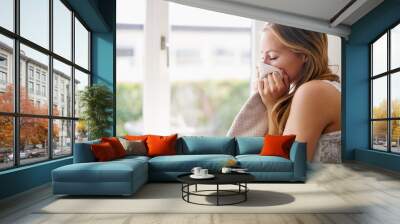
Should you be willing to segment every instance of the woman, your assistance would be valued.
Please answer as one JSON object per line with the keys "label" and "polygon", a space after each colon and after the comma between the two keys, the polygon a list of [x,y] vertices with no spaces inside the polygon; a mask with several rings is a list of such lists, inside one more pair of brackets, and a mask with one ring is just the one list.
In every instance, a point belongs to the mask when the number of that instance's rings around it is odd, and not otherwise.
{"label": "woman", "polygon": [[299,29],[271,23],[266,23],[262,40],[262,57],[263,63],[271,65],[280,69],[282,75],[276,72],[269,74],[264,78],[257,81],[256,87],[268,112],[268,135],[283,135],[296,134],[296,141],[307,143],[307,160],[315,162],[341,162],[341,99],[339,77],[333,73],[328,66],[328,43],[326,34]]}

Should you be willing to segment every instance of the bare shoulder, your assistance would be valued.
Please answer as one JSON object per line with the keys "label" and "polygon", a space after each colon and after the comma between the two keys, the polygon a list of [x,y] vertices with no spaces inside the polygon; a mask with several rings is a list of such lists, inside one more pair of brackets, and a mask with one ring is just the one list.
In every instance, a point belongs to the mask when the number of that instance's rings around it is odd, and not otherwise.
{"label": "bare shoulder", "polygon": [[293,100],[304,102],[315,102],[313,103],[331,101],[333,96],[339,96],[337,90],[332,85],[321,80],[312,80],[302,84],[296,91],[294,95],[294,99]]}

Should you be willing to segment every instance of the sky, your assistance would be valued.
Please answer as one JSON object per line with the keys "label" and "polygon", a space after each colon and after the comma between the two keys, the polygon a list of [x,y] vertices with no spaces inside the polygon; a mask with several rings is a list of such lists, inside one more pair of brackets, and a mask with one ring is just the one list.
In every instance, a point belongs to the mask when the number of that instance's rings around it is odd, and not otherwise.
{"label": "sky", "polygon": [[[49,39],[49,14],[43,12],[48,12],[49,8],[49,0],[20,0],[20,12],[21,16],[20,20],[20,32],[22,36],[48,49]],[[54,50],[59,54],[71,60],[71,55],[70,51],[71,47],[71,12],[58,0],[53,0],[54,2],[54,38]],[[81,50],[88,49],[87,41],[88,39],[87,32],[82,25],[78,22],[76,26],[76,62],[84,67],[88,64],[87,53]],[[13,0],[0,0],[0,25],[13,31]],[[29,48],[25,48],[26,53],[33,57],[42,58],[35,51],[31,51]]]}

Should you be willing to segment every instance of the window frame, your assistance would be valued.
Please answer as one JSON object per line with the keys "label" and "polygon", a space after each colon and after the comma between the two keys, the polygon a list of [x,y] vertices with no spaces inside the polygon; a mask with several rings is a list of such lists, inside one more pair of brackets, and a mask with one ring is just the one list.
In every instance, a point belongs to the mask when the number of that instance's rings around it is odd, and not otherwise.
{"label": "window frame", "polygon": [[[20,0],[13,0],[13,7],[14,12],[13,23],[14,30],[12,31],[0,26],[0,35],[12,39],[13,43],[13,63],[11,69],[14,81],[13,104],[13,112],[4,112],[0,111],[0,116],[5,117],[11,117],[13,121],[13,166],[0,168],[0,172],[17,168],[73,156],[75,139],[75,124],[80,118],[75,116],[75,108],[72,107],[70,116],[59,116],[53,115],[53,58],[71,67],[71,92],[73,95],[71,100],[72,106],[75,103],[75,90],[74,86],[75,78],[75,69],[87,74],[89,81],[88,86],[92,86],[91,51],[91,43],[92,31],[79,15],[72,8],[65,0],[59,0],[67,9],[71,11],[71,16],[70,20],[71,24],[71,59],[67,59],[53,51],[53,31],[54,33],[53,24],[54,20],[53,15],[53,0],[48,0],[49,6],[49,45],[48,49],[27,39],[20,35]],[[49,108],[46,115],[21,113],[20,108],[20,43],[47,56],[49,60],[48,67],[48,84],[45,85],[45,93],[48,98],[47,103]],[[21,164],[19,144],[20,138],[20,118],[42,118],[47,119],[48,127],[48,131],[47,140],[48,144],[46,149],[48,153],[47,158],[36,162]],[[71,153],[67,155],[57,156],[53,155],[54,150],[53,143],[53,121],[62,120],[71,121]],[[79,21],[88,32],[88,70],[75,63],[75,18]],[[30,76],[30,65],[27,64],[26,82],[33,81],[34,85],[38,83],[42,84],[41,73],[36,83],[36,69],[33,70],[33,80]],[[34,87],[34,92],[37,90]]]}
{"label": "window frame", "polygon": [[[369,72],[369,111],[369,150],[394,154],[398,155],[400,152],[392,152],[392,129],[391,125],[392,121],[400,121],[400,117],[392,117],[391,104],[392,104],[391,93],[391,81],[392,75],[394,75],[400,71],[400,67],[391,69],[391,30],[400,24],[400,20],[394,23],[386,29],[370,42],[368,43],[369,51]],[[386,109],[387,111],[386,118],[373,118],[373,82],[374,80],[382,77],[386,77],[387,94],[386,92],[387,102]],[[387,64],[386,71],[382,73],[376,74],[374,77],[373,70],[373,44],[377,42],[382,36],[387,35]],[[387,130],[386,131],[387,138],[386,139],[386,151],[375,149],[373,142],[374,138],[373,133],[373,121],[386,121]]]}

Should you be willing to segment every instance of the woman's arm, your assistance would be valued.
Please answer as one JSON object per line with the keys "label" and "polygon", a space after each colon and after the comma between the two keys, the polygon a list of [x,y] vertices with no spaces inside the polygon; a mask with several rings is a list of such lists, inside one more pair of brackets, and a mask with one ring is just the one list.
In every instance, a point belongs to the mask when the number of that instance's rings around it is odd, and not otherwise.
{"label": "woman's arm", "polygon": [[268,134],[271,135],[279,135],[279,130],[277,126],[276,126],[271,118],[272,117],[271,115],[272,111],[272,107],[268,107],[267,110],[267,114],[266,114],[268,122]]}
{"label": "woman's arm", "polygon": [[302,86],[298,88],[293,98],[289,115],[283,135],[296,134],[296,141],[307,143],[307,160],[312,162],[316,146],[316,145],[325,127],[332,122],[333,111],[337,111],[332,109],[329,104],[332,100],[332,93],[330,89],[325,86],[319,80],[315,80],[303,84]]}

